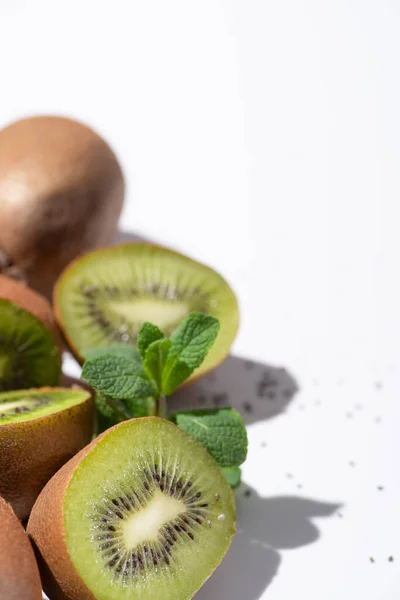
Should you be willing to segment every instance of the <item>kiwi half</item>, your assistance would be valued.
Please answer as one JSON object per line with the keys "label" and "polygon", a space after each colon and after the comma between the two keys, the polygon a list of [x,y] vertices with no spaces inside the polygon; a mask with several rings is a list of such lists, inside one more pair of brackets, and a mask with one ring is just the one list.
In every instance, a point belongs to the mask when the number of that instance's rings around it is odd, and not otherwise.
{"label": "kiwi half", "polygon": [[61,338],[50,303],[44,297],[27,286],[1,274],[0,276],[0,298],[10,300],[35,316],[50,330],[57,344],[61,347]]}
{"label": "kiwi half", "polygon": [[42,596],[39,572],[32,548],[28,538],[21,524],[18,520],[11,507],[0,496],[0,599],[5,600],[41,600]]}
{"label": "kiwi half", "polygon": [[20,519],[26,519],[40,491],[56,471],[91,440],[93,429],[94,410],[91,395],[88,391],[82,389],[42,388],[41,389],[13,391],[0,394],[0,494],[9,502]]}
{"label": "kiwi half", "polygon": [[47,385],[53,386],[58,384],[61,371],[61,359],[58,347],[52,334],[38,318],[10,300],[0,298],[0,392],[15,389],[22,389]]}
{"label": "kiwi half", "polygon": [[121,343],[136,344],[137,334],[143,322],[149,321],[159,326],[166,334],[170,334],[184,317],[191,312],[202,312],[218,318],[221,326],[217,340],[196,375],[203,373],[219,364],[229,351],[238,329],[239,313],[236,297],[226,281],[215,271],[185,256],[158,246],[141,243],[117,246],[98,250],[78,259],[64,271],[56,286],[54,300],[56,317],[74,354],[82,362],[86,350]]}
{"label": "kiwi half", "polygon": [[235,530],[235,503],[233,494],[220,468],[200,443],[172,423],[156,417],[148,417],[124,422],[106,431],[58,471],[41,493],[32,511],[27,529],[37,548],[45,592],[54,600],[186,600],[190,599],[220,563],[229,547]]}

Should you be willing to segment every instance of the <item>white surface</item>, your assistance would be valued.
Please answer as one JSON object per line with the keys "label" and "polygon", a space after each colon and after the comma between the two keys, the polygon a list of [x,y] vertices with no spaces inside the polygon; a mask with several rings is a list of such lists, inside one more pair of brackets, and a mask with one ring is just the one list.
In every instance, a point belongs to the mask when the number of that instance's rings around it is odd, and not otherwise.
{"label": "white surface", "polygon": [[[30,113],[54,112],[74,116],[92,124],[112,142],[124,165],[130,190],[121,225],[150,239],[170,245],[214,266],[230,280],[241,301],[242,325],[233,353],[265,364],[284,366],[296,380],[300,391],[274,419],[265,417],[280,410],[282,400],[255,399],[255,387],[263,367],[245,370],[244,364],[232,362],[223,367],[216,380],[198,384],[210,394],[230,388],[233,403],[252,402],[249,458],[244,468],[245,487],[239,491],[239,533],[225,562],[198,596],[199,600],[286,600],[299,597],[311,600],[390,600],[400,597],[400,487],[398,469],[400,417],[399,227],[400,93],[399,81],[400,7],[395,0],[179,1],[46,1],[2,0],[0,4],[0,124]],[[242,498],[247,485],[255,490],[250,498]]]}

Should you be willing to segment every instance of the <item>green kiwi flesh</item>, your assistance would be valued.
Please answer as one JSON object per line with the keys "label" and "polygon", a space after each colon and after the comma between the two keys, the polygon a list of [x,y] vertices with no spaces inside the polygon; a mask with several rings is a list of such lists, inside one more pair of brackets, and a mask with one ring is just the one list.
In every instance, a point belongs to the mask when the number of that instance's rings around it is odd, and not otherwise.
{"label": "green kiwi flesh", "polygon": [[87,254],[76,261],[66,269],[58,282],[55,294],[55,307],[57,318],[74,352],[81,358],[86,350],[116,344],[136,344],[137,334],[144,321],[149,321],[159,326],[165,334],[170,334],[184,317],[191,312],[202,312],[218,318],[221,325],[219,334],[215,343],[199,371],[204,372],[217,365],[226,356],[237,333],[239,314],[236,297],[226,281],[215,271],[185,256],[164,248],[147,244],[130,244],[103,249]]}
{"label": "green kiwi flesh", "polygon": [[86,390],[70,389],[59,389],[44,388],[40,389],[21,390],[0,393],[0,425],[11,423],[24,422],[34,419],[40,418],[69,408],[87,400],[88,394]]}
{"label": "green kiwi flesh", "polygon": [[0,392],[10,390],[47,386],[54,386],[58,384],[60,376],[61,364],[59,350],[51,333],[36,317],[19,306],[8,300],[0,298]]}
{"label": "green kiwi flesh", "polygon": [[221,470],[202,445],[172,423],[156,418],[143,418],[125,422],[104,435],[78,464],[66,489],[63,508],[66,546],[75,568],[87,587],[97,600],[189,600],[219,565],[230,545],[235,529],[235,503],[233,494]]}

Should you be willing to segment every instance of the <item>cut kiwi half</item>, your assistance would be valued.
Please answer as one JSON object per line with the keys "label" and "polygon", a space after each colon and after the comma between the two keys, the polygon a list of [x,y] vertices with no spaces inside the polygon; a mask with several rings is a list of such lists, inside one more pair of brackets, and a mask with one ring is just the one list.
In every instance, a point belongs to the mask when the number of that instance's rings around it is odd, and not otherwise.
{"label": "cut kiwi half", "polygon": [[10,300],[0,298],[0,392],[16,389],[22,389],[47,385],[53,386],[58,384],[61,372],[61,359],[59,349],[53,335],[38,318]]}
{"label": "cut kiwi half", "polygon": [[196,372],[196,376],[216,366],[226,357],[237,333],[239,318],[237,299],[226,281],[212,269],[176,252],[154,245],[141,243],[117,246],[98,250],[82,256],[69,266],[60,277],[55,289],[54,303],[57,319],[74,354],[82,363],[86,350],[118,344],[136,344],[137,336],[143,322],[148,321],[158,326],[167,335],[173,331],[181,320],[191,312],[199,312],[211,315],[220,320],[220,330],[217,339],[201,367]]}
{"label": "cut kiwi half", "polygon": [[28,524],[28,532],[36,545],[40,559],[44,591],[54,600],[77,597],[81,600],[189,600],[218,566],[228,549],[235,531],[235,503],[233,494],[222,471],[200,443],[174,424],[156,417],[148,417],[124,422],[106,431],[70,461],[52,478],[35,503]]}
{"label": "cut kiwi half", "polygon": [[41,388],[0,393],[0,494],[9,502],[20,519],[27,518],[32,507],[42,488],[59,468],[87,444],[92,440],[94,412],[92,396],[86,389]]}
{"label": "cut kiwi half", "polygon": [[0,497],[0,599],[5,600],[41,600],[42,596],[41,589],[41,583],[38,568],[30,542],[21,524],[18,520],[11,507],[5,500]]}

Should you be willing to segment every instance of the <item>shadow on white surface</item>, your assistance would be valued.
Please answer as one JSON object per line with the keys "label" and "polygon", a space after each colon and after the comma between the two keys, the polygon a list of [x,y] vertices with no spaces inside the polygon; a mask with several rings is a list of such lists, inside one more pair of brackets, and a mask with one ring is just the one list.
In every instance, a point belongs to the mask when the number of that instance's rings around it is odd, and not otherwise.
{"label": "shadow on white surface", "polygon": [[[329,517],[339,508],[338,504],[320,502],[312,499],[290,496],[262,498],[253,489],[242,486],[237,493],[238,517],[238,531],[231,548],[222,564],[211,578],[196,595],[196,600],[258,600],[277,574],[282,560],[279,550],[295,549],[314,542],[319,538],[319,531],[312,521],[313,518]],[[251,494],[244,498],[244,493]]]}
{"label": "shadow on white surface", "polygon": [[152,242],[151,240],[140,235],[120,229],[119,228],[115,240],[115,244],[133,243],[144,242]]}
{"label": "shadow on white surface", "polygon": [[169,407],[171,412],[189,407],[194,408],[205,408],[225,406],[232,406],[241,413],[246,423],[250,424],[256,421],[272,418],[284,412],[298,390],[296,382],[289,372],[285,369],[247,360],[236,356],[229,356],[222,365],[197,382],[176,392],[169,400]]}

